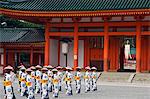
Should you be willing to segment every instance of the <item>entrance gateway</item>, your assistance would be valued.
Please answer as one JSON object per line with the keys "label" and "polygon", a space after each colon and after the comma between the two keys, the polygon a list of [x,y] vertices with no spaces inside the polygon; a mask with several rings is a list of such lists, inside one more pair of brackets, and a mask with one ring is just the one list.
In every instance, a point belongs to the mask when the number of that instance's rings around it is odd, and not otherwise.
{"label": "entrance gateway", "polygon": [[[87,1],[83,2],[79,2],[82,0],[71,1],[67,2],[63,0],[55,0],[56,2],[47,1],[44,5],[44,0],[30,0],[30,1],[14,3],[13,2],[9,3],[4,3],[0,5],[1,6],[0,11],[5,15],[13,18],[18,19],[29,21],[36,23],[43,24],[45,25],[45,39],[44,64],[47,65],[51,64],[54,65],[63,65],[65,62],[61,60],[63,59],[60,53],[60,49],[61,49],[59,41],[63,38],[68,38],[72,40],[70,44],[71,51],[68,56],[68,65],[72,66],[75,70],[79,66],[85,67],[89,65],[97,66],[99,70],[108,71],[117,71],[120,69],[133,69],[137,72],[146,72],[150,71],[150,45],[150,27],[150,13],[149,9],[150,7],[147,2],[147,0],[131,0],[134,2],[128,2],[128,0],[124,0],[121,4],[119,0],[114,0],[108,3],[108,1],[96,2],[94,0],[90,2]],[[33,5],[35,6],[29,6],[28,4]],[[4,52],[4,56],[6,55]]]}

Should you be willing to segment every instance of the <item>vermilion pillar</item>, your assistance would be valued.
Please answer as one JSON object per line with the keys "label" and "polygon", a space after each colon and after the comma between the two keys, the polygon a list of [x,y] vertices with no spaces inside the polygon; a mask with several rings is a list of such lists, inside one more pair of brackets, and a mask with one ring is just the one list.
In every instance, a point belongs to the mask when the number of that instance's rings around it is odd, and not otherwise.
{"label": "vermilion pillar", "polygon": [[150,50],[149,52],[150,48],[150,36],[149,34],[148,41],[148,60],[147,58],[148,62],[147,60],[148,64],[147,62],[148,66],[148,70],[150,73],[150,60],[149,62],[150,58]]}
{"label": "vermilion pillar", "polygon": [[30,65],[33,65],[33,48],[31,46],[30,55]]}
{"label": "vermilion pillar", "polygon": [[3,70],[3,75],[4,73],[4,69],[6,65],[6,47],[4,45],[4,56],[3,54],[4,59]]}
{"label": "vermilion pillar", "polygon": [[108,56],[109,46],[109,42],[108,29],[108,24],[107,20],[104,20],[104,72],[107,72],[108,70]]}
{"label": "vermilion pillar", "polygon": [[47,23],[45,27],[45,65],[49,65],[49,60],[50,58],[49,59],[50,49],[50,45],[49,32],[49,27],[50,27],[48,23]]}
{"label": "vermilion pillar", "polygon": [[60,65],[60,41],[58,41],[58,65]]}
{"label": "vermilion pillar", "polygon": [[140,72],[141,70],[141,26],[140,22],[137,22],[136,27],[136,72]]}
{"label": "vermilion pillar", "polygon": [[74,69],[75,71],[77,66],[78,68],[78,26],[77,22],[75,22],[74,27]]}

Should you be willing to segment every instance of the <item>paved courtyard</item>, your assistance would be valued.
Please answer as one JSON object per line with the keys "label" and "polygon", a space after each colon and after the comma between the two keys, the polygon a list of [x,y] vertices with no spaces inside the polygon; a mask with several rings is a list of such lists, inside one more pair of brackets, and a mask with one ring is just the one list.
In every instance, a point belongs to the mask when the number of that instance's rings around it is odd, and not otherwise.
{"label": "paved courtyard", "polygon": [[[94,92],[84,93],[84,85],[82,88],[81,94],[75,94],[75,86],[73,86],[73,94],[74,92],[73,96],[66,96],[65,93],[65,89],[63,85],[63,90],[60,94],[58,99],[97,99],[95,98],[100,99],[150,99],[150,87],[146,87],[142,86],[144,87],[129,86],[119,85],[120,86],[114,85],[98,85],[98,91]],[[15,82],[14,85],[15,87],[14,88],[15,94],[17,99],[26,99],[26,97],[22,97],[18,96],[20,95],[18,91],[17,93],[17,82]],[[1,87],[0,99],[3,99],[4,92],[3,88],[2,81],[0,81],[0,89]],[[41,99],[40,96],[41,95],[36,95],[36,99]],[[51,99],[52,99],[52,93],[49,94],[50,98]]]}

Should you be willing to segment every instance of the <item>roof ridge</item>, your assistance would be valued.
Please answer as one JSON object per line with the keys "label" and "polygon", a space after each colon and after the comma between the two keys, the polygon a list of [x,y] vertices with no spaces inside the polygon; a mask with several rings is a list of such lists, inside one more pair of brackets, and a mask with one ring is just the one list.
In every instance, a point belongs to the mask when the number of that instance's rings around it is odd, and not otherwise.
{"label": "roof ridge", "polygon": [[[27,36],[28,31],[27,30],[26,33],[21,36],[21,37],[16,40],[17,41],[18,41],[24,37],[26,34]],[[21,31],[21,32],[25,32],[26,31]],[[19,32],[19,34],[20,34],[20,33]]]}

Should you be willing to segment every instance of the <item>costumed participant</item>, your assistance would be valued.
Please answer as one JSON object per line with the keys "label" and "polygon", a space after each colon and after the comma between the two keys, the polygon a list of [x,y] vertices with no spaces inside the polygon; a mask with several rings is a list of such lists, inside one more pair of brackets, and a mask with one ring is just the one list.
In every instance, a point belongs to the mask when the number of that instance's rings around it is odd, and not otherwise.
{"label": "costumed participant", "polygon": [[27,69],[24,67],[25,66],[21,67],[22,74],[21,75],[21,96],[26,96],[27,95],[27,91],[26,80],[27,75],[25,71]]}
{"label": "costumed participant", "polygon": [[48,90],[48,77],[47,73],[48,69],[45,67],[44,67],[40,70],[42,71],[41,84],[41,96],[42,98],[40,99],[49,99]]}
{"label": "costumed participant", "polygon": [[26,84],[27,88],[27,92],[28,96],[27,94],[27,99],[35,99],[34,95],[33,82],[32,83],[33,79],[32,81],[31,71],[32,72],[31,68],[29,68],[25,71],[27,72]]}
{"label": "costumed participant", "polygon": [[97,89],[97,83],[96,85],[97,81],[97,76],[96,72],[97,68],[96,67],[92,67],[91,69],[92,73],[91,72],[92,84],[92,91],[96,91]]}
{"label": "costumed participant", "polygon": [[14,69],[10,66],[8,66],[4,68],[5,73],[4,76],[4,81],[3,81],[5,93],[4,99],[16,99],[15,95],[14,94],[12,83],[11,75],[10,72]]}
{"label": "costumed participant", "polygon": [[32,81],[32,87],[35,93],[35,80],[36,82],[35,76],[36,68],[33,66],[30,67],[32,71],[31,73]]}
{"label": "costumed participant", "polygon": [[72,72],[71,74],[72,68],[70,67],[66,67],[67,72],[68,70],[67,77],[67,89],[66,94],[70,96],[71,95],[73,95],[72,90],[72,76],[73,78]]}
{"label": "costumed participant", "polygon": [[53,72],[52,73],[53,66],[49,65],[48,66],[44,66],[48,69],[48,72],[47,72],[49,80],[48,81],[48,91],[51,92],[52,92],[52,88],[53,84],[52,80]]}
{"label": "costumed participant", "polygon": [[39,64],[38,66],[37,64],[35,74],[36,83],[35,94],[40,93],[41,87],[41,81],[40,83],[41,77],[42,76],[41,69],[42,68]]}
{"label": "costumed participant", "polygon": [[18,91],[21,92],[21,76],[22,74],[21,67],[25,67],[23,65],[19,65],[21,66],[18,66],[19,70],[18,74],[18,78],[19,84]]}
{"label": "costumed participant", "polygon": [[81,67],[77,67],[76,70],[75,76],[74,76],[76,84],[76,93],[80,93],[81,89],[81,76],[82,78],[81,71]]}
{"label": "costumed participant", "polygon": [[125,46],[124,55],[125,53],[125,59],[128,60],[129,58],[133,58],[131,56],[130,49],[130,45],[129,40],[127,40]]}
{"label": "costumed participant", "polygon": [[89,66],[85,68],[86,71],[84,75],[85,88],[85,92],[91,91],[90,90],[90,82],[91,76],[90,72],[91,68]]}
{"label": "costumed participant", "polygon": [[65,88],[67,91],[68,86],[67,85],[67,77],[68,71],[65,67],[65,72],[63,76],[63,81],[65,81]]}
{"label": "costumed participant", "polygon": [[52,70],[53,74],[53,97],[58,98],[59,92],[59,77],[57,73],[58,73],[58,70],[56,69],[54,69]]}
{"label": "costumed participant", "polygon": [[57,73],[59,77],[59,91],[61,91],[62,81],[63,74],[62,71],[63,67],[59,66],[57,67],[58,73]]}

